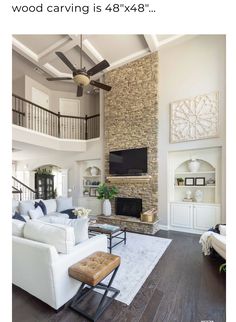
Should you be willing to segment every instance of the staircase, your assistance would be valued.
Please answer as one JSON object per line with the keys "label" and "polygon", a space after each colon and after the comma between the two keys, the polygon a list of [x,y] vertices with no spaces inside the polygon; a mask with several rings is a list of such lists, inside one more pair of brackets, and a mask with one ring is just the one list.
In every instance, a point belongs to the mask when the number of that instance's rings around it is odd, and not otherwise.
{"label": "staircase", "polygon": [[36,191],[31,188],[13,176],[12,177],[12,189],[13,199],[21,201],[26,200],[31,200],[35,199],[36,193]]}

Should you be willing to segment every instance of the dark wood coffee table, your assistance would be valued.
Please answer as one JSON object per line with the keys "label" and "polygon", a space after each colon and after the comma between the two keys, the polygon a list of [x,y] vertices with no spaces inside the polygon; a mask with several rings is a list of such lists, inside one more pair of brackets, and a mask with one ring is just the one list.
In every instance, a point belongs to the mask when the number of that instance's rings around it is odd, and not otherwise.
{"label": "dark wood coffee table", "polygon": [[[112,249],[119,244],[123,242],[126,244],[126,228],[122,229],[121,227],[103,224],[92,224],[94,225],[90,225],[88,229],[89,231],[89,235],[94,235],[98,234],[98,233],[107,235],[109,242],[108,248],[110,253],[112,253]],[[119,241],[115,243],[113,243],[113,239],[118,239]]]}

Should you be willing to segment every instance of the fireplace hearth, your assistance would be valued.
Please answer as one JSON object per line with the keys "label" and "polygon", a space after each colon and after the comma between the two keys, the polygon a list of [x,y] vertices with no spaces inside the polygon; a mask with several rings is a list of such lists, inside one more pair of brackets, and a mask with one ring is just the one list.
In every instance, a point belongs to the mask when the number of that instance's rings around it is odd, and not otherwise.
{"label": "fireplace hearth", "polygon": [[123,198],[119,197],[115,199],[115,214],[118,215],[127,216],[131,217],[140,218],[142,210],[142,199],[138,198]]}

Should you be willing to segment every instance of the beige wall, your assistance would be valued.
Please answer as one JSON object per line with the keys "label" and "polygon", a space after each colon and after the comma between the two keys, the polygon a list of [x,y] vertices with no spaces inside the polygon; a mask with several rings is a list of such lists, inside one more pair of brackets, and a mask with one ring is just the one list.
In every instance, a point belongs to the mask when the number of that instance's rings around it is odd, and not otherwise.
{"label": "beige wall", "polygon": [[[222,147],[222,213],[224,219],[225,213],[225,116],[226,112],[225,91],[226,82],[225,77],[226,68],[225,55],[225,37],[220,35],[203,35],[194,37],[190,40],[176,46],[162,49],[159,51],[160,59],[160,99],[159,122],[159,182],[159,213],[161,220],[161,224],[167,225],[168,199],[168,188],[167,184],[168,170],[168,152],[181,150],[214,147]],[[213,91],[219,91],[220,97],[220,134],[219,138],[194,141],[172,144],[169,143],[169,115],[170,103],[180,99],[191,98],[197,95],[209,93]]]}
{"label": "beige wall", "polygon": [[60,98],[66,98],[80,100],[80,106],[81,116],[85,116],[86,114],[89,116],[99,113],[99,94],[93,95],[89,95],[85,93],[81,98],[77,98],[76,92],[57,91],[50,89],[41,83],[36,80],[35,80],[27,75],[18,79],[14,79],[12,87],[13,89],[13,93],[22,97],[32,102],[32,87],[44,92],[49,96],[49,109],[55,112],[59,112],[59,102]]}

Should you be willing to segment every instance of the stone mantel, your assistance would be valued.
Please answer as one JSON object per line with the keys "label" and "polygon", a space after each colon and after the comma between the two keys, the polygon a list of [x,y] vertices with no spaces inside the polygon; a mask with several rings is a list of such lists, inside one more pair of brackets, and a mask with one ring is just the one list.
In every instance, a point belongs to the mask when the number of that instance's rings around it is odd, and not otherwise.
{"label": "stone mantel", "polygon": [[142,183],[149,182],[152,178],[152,176],[148,175],[144,175],[146,176],[110,176],[106,177],[106,181],[108,182],[115,183]]}

